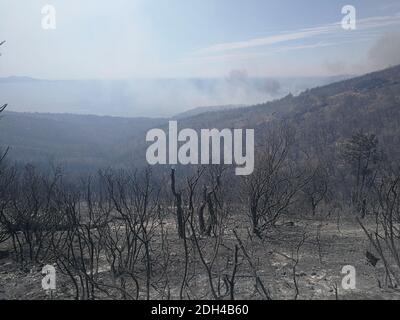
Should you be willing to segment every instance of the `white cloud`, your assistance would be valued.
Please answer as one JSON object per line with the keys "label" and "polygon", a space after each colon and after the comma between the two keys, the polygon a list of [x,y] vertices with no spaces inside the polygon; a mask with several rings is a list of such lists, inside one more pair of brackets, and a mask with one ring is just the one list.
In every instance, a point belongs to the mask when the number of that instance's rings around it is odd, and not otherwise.
{"label": "white cloud", "polygon": [[[207,55],[221,52],[246,49],[258,47],[274,45],[293,41],[316,37],[318,36],[336,34],[343,31],[339,22],[319,26],[281,33],[260,38],[255,38],[236,42],[220,43],[199,50],[193,53],[195,55]],[[378,28],[382,28],[396,25],[400,25],[400,16],[378,16],[362,19],[358,19],[357,24],[357,32],[359,33],[368,30]],[[303,47],[308,48],[309,44]]]}

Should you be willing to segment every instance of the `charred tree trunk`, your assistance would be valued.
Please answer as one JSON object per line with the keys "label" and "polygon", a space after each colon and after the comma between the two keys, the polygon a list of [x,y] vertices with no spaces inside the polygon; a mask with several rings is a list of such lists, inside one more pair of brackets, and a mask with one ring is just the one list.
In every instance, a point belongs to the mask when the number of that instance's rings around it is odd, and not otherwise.
{"label": "charred tree trunk", "polygon": [[178,234],[181,239],[185,238],[185,226],[184,213],[182,201],[182,193],[181,191],[177,192],[176,190],[175,169],[171,169],[171,189],[174,196],[177,209],[177,218],[178,230]]}

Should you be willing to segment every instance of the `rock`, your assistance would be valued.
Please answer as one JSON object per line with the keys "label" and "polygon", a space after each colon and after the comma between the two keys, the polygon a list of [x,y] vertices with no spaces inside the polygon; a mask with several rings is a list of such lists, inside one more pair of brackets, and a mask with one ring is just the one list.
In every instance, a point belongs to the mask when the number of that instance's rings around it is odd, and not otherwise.
{"label": "rock", "polygon": [[366,254],[365,254],[368,261],[373,267],[375,267],[377,263],[380,259],[376,257],[371,253],[368,251],[366,251]]}

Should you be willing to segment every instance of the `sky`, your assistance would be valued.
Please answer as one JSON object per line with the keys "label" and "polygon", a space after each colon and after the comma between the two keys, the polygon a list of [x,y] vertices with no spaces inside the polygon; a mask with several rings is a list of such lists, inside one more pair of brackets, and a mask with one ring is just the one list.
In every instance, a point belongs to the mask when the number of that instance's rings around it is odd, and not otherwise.
{"label": "sky", "polygon": [[[254,77],[323,76],[361,73],[399,63],[400,49],[400,1],[396,0],[328,0],[309,0],[299,1],[277,0],[69,0],[0,0],[0,40],[7,40],[1,48],[0,77],[16,75],[47,79],[116,79],[139,78],[202,78],[225,77],[238,71]],[[356,30],[344,30],[341,26],[343,5],[353,5],[356,9]],[[56,28],[49,30],[42,29],[42,7],[51,4],[56,12]]]}

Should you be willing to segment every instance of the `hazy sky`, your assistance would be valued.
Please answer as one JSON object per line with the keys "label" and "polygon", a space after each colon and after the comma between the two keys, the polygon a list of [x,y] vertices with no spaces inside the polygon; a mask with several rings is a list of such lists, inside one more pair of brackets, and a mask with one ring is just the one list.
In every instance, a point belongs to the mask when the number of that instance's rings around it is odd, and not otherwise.
{"label": "hazy sky", "polygon": [[[1,48],[0,76],[20,75],[51,79],[65,79],[157,77],[218,77],[225,76],[234,70],[244,70],[251,76],[305,76],[359,73],[398,62],[400,38],[396,32],[400,25],[400,0],[358,0],[354,1],[322,0],[161,0],[0,0],[0,39],[8,42]],[[343,16],[340,9],[347,4],[354,5],[357,10],[357,30],[349,31],[343,30],[340,25]],[[47,4],[53,5],[56,10],[56,30],[42,30],[42,7]]]}

